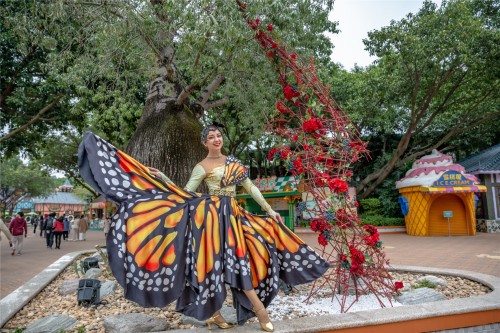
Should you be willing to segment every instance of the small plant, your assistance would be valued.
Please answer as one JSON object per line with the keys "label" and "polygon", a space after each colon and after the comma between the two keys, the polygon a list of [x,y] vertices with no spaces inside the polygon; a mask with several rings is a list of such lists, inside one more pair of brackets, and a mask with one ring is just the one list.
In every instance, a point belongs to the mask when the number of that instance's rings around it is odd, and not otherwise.
{"label": "small plant", "polygon": [[436,288],[436,285],[433,283],[427,280],[421,280],[415,287],[414,285],[414,289],[423,288]]}
{"label": "small plant", "polygon": [[21,333],[26,329],[22,328],[16,328],[14,331],[14,333]]}
{"label": "small plant", "polygon": [[73,261],[73,264],[72,265],[75,272],[78,278],[80,277],[80,272],[77,261]]}
{"label": "small plant", "polygon": [[86,331],[85,327],[84,326],[80,326],[79,328],[78,326],[77,333],[85,333]]}

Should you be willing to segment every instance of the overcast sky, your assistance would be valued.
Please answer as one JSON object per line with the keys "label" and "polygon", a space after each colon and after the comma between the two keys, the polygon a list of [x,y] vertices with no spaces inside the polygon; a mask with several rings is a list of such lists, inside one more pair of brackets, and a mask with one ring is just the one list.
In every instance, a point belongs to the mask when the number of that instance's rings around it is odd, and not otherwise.
{"label": "overcast sky", "polygon": [[[420,9],[424,1],[422,0],[335,0],[334,9],[329,17],[331,21],[337,21],[340,33],[332,35],[331,39],[335,47],[333,50],[332,59],[335,62],[341,63],[346,70],[352,69],[354,65],[365,66],[369,65],[375,58],[369,56],[368,52],[364,50],[364,45],[362,41],[367,35],[369,31],[389,25],[391,20],[399,20],[406,16],[410,12],[415,13]],[[442,0],[433,0],[435,3],[440,4]]]}

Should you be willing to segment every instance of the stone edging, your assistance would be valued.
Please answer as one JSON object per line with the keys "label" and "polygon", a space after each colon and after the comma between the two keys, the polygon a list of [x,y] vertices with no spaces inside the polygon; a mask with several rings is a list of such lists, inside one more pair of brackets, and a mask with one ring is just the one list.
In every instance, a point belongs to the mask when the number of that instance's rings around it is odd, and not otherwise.
{"label": "stone edging", "polygon": [[73,252],[64,255],[28,281],[23,285],[12,292],[0,300],[0,328],[4,326],[8,321],[49,284],[69,265],[77,258],[83,254],[96,252],[94,250],[85,250],[81,251]]}
{"label": "stone edging", "polygon": [[[386,308],[340,314],[301,318],[281,321],[275,324],[275,332],[280,333],[298,332],[305,333],[383,324],[443,316],[500,309],[500,278],[494,276],[462,270],[396,265],[392,265],[389,270],[419,273],[449,275],[463,277],[483,284],[491,288],[492,292],[486,295],[440,301],[414,305],[408,305],[392,308]],[[16,290],[0,300],[0,328],[52,281],[70,264],[82,254],[95,252],[92,250],[85,250],[66,254]],[[233,328],[230,332],[248,332],[249,329],[259,331],[258,325],[255,323]],[[185,333],[187,330],[172,330],[165,333]],[[194,328],[189,332],[206,331],[206,328]]]}

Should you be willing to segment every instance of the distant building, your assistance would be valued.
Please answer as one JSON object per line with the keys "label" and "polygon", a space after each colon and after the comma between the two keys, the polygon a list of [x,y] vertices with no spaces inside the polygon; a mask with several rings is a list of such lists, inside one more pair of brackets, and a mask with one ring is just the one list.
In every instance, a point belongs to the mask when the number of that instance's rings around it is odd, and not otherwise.
{"label": "distant building", "polygon": [[478,219],[484,220],[488,230],[483,230],[490,232],[500,232],[500,144],[498,144],[468,157],[459,163],[466,169],[467,173],[472,174],[479,178],[482,184],[486,185],[487,191],[481,194],[477,206],[477,215]]}
{"label": "distant building", "polygon": [[55,189],[55,191],[45,196],[26,198],[20,201],[16,207],[16,211],[21,210],[27,213],[33,213],[39,215],[49,214],[55,211],[57,215],[61,215],[65,213],[71,215],[78,215],[84,213],[86,206],[86,202],[82,199],[72,193],[73,187],[67,179],[64,184]]}

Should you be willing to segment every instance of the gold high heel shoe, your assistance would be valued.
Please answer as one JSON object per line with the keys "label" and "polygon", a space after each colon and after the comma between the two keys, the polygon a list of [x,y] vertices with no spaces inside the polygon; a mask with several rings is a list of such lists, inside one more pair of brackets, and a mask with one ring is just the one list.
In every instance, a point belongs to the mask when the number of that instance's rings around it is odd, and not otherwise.
{"label": "gold high heel shoe", "polygon": [[214,315],[204,322],[207,324],[209,330],[213,329],[212,328],[212,324],[214,324],[218,326],[219,328],[224,329],[232,328],[235,325],[225,322],[226,321],[220,322],[218,322],[214,319],[217,318],[222,318],[222,320],[225,320],[219,312],[218,314]]}
{"label": "gold high heel shoe", "polygon": [[253,309],[252,310],[257,317],[257,318],[259,321],[260,326],[262,329],[263,330],[267,332],[273,332],[274,330],[274,328],[272,322],[270,321],[266,323],[263,323],[260,319],[258,313],[263,311],[267,313],[265,307],[261,307],[263,308],[257,310]]}

